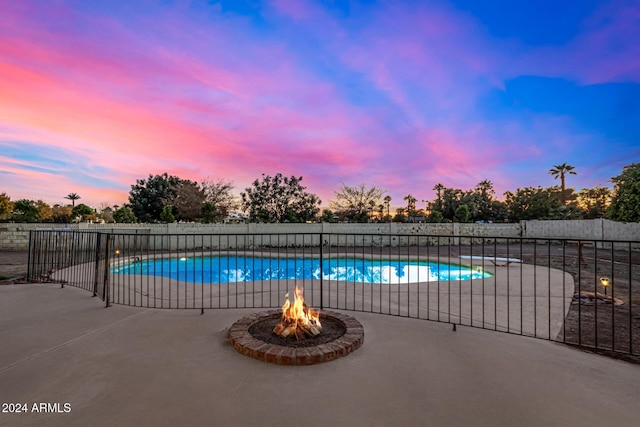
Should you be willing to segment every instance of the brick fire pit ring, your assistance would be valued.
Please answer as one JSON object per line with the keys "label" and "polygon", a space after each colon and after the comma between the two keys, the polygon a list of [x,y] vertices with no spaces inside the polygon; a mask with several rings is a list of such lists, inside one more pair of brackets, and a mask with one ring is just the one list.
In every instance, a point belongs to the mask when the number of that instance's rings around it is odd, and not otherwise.
{"label": "brick fire pit ring", "polygon": [[265,312],[255,313],[239,320],[232,325],[229,331],[229,339],[235,349],[242,354],[266,362],[282,365],[310,365],[330,361],[347,355],[361,346],[364,340],[364,327],[354,318],[344,314],[326,311],[320,311],[320,320],[326,319],[344,326],[344,334],[329,342],[307,347],[299,347],[279,345],[266,342],[254,337],[249,331],[252,326],[261,322],[275,318],[279,318],[282,314],[282,310],[271,310]]}

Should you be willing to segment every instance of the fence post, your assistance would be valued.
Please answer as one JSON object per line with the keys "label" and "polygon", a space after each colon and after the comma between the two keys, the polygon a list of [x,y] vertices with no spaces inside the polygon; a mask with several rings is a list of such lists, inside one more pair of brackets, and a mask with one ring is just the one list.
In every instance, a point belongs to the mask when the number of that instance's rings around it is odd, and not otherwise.
{"label": "fence post", "polygon": [[32,255],[33,247],[34,234],[35,232],[34,230],[30,230],[29,235],[29,244],[27,268],[28,268],[27,273],[27,280],[31,281],[32,279],[33,281],[33,272],[32,263],[33,259]]}
{"label": "fence post", "polygon": [[94,280],[93,297],[97,296],[98,281],[99,271],[100,251],[101,237],[101,233],[97,233],[95,251],[95,263]]}
{"label": "fence post", "polygon": [[324,242],[323,237],[323,233],[320,233],[320,266],[319,270],[320,274],[320,309],[322,310],[324,309],[323,298],[324,291],[323,290],[324,281],[323,276],[323,259],[324,261],[323,252],[323,248]]}
{"label": "fence post", "polygon": [[105,268],[104,266],[103,287],[103,292],[105,303],[105,308],[110,307],[109,281],[110,263],[110,256],[111,238],[111,234],[105,234],[106,239],[105,243],[104,256]]}
{"label": "fence post", "polygon": [[[65,260],[65,256],[66,256],[65,252],[72,251],[72,248],[64,247],[60,246],[66,246],[64,240],[61,244],[61,237],[56,233],[55,237],[54,246],[54,251],[57,255],[57,260],[55,264],[55,270],[63,269],[66,267]],[[60,287],[64,289],[64,280],[60,280]],[[52,272],[49,276],[50,281],[51,279]]]}

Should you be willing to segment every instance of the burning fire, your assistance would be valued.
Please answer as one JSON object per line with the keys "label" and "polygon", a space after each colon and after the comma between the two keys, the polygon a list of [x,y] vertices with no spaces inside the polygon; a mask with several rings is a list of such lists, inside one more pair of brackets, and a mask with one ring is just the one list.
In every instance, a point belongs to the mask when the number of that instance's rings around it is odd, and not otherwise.
{"label": "burning fire", "polygon": [[296,285],[294,291],[294,301],[292,305],[289,299],[289,292],[285,296],[285,302],[282,308],[282,316],[280,322],[274,327],[274,332],[283,338],[290,336],[295,336],[298,341],[306,336],[317,336],[321,331],[321,324],[319,320],[319,312],[307,307],[304,302],[303,289]]}

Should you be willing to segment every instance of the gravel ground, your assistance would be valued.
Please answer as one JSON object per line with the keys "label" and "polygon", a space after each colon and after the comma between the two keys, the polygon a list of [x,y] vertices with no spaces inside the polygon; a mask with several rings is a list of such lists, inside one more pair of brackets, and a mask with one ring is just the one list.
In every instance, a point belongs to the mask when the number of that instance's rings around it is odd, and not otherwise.
{"label": "gravel ground", "polygon": [[26,276],[28,269],[28,251],[18,251],[14,252],[10,251],[0,251],[0,280],[13,279]]}

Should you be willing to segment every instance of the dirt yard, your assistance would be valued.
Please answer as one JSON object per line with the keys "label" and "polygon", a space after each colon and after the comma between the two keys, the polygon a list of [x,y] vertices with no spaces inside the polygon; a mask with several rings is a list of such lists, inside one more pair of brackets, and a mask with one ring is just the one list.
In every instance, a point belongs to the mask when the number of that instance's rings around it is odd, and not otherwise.
{"label": "dirt yard", "polygon": [[[617,251],[584,247],[582,251],[582,261],[579,260],[578,252],[574,247],[571,261],[564,264],[565,271],[571,273],[576,284],[576,291],[605,293],[605,289],[600,284],[600,277],[608,277],[612,284],[606,288],[607,295],[622,301],[623,305],[603,304],[573,304],[565,320],[564,333],[564,341],[570,344],[592,346],[598,348],[597,352],[640,364],[640,356],[626,356],[606,350],[615,350],[619,352],[640,353],[640,252]],[[562,268],[562,263],[552,258],[552,267]]]}
{"label": "dirt yard", "polygon": [[26,251],[15,252],[7,251],[0,251],[0,282],[9,279],[14,279],[22,277],[26,277],[28,268],[28,252]]}

